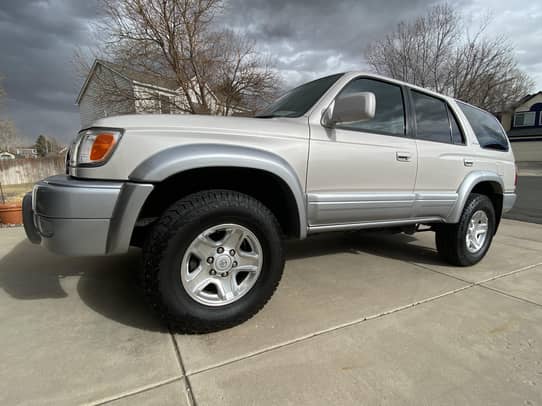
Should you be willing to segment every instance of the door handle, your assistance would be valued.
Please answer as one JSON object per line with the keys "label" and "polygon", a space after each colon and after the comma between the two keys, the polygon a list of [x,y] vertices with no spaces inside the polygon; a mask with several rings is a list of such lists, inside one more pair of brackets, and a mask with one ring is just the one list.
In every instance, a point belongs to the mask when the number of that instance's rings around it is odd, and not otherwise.
{"label": "door handle", "polygon": [[464,166],[467,167],[472,167],[474,163],[475,162],[471,159],[466,159],[465,157],[464,162]]}
{"label": "door handle", "polygon": [[396,160],[402,162],[407,162],[411,161],[412,156],[411,155],[409,152],[396,152]]}

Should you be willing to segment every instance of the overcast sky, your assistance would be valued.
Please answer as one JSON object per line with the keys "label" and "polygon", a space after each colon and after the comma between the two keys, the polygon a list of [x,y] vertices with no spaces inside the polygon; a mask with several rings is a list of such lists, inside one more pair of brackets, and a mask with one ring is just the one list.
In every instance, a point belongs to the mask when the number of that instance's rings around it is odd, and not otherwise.
{"label": "overcast sky", "polygon": [[[79,129],[79,116],[75,100],[81,84],[77,78],[72,60],[76,48],[91,49],[97,42],[89,27],[92,21],[99,18],[96,0],[0,0],[0,74],[4,76],[4,87],[9,96],[7,105],[2,114],[13,119],[22,134],[33,140],[41,133],[54,136],[67,143]],[[362,51],[369,42],[380,37],[393,28],[398,21],[412,18],[423,13],[435,1],[421,0],[229,0],[223,20],[229,27],[246,32],[256,41],[260,50],[271,53],[287,84],[292,85],[329,73],[364,68]],[[475,26],[489,10],[494,18],[488,32],[505,34],[515,46],[520,66],[535,79],[537,90],[542,90],[542,56],[540,40],[542,36],[542,2],[499,0],[459,0],[452,3],[460,5]]]}

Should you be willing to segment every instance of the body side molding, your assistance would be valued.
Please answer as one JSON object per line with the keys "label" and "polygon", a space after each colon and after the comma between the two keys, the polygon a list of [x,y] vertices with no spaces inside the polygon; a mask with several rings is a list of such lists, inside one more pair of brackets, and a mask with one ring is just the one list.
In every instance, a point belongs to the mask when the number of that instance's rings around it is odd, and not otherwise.
{"label": "body side molding", "polygon": [[497,173],[489,171],[473,171],[466,176],[457,191],[458,195],[458,200],[444,220],[448,223],[457,223],[459,220],[468,197],[471,192],[476,185],[482,182],[489,182],[495,184],[500,190],[501,195],[504,190],[504,183],[500,176]]}
{"label": "body side molding", "polygon": [[420,223],[435,223],[442,222],[442,218],[438,217],[418,217],[406,219],[392,220],[370,221],[354,223],[346,223],[310,226],[309,229],[309,234],[332,231],[342,231],[363,229],[397,227],[410,225]]}
{"label": "body side molding", "polygon": [[152,183],[160,182],[173,175],[192,169],[215,167],[233,167],[262,170],[278,177],[288,186],[295,200],[297,206],[299,222],[299,235],[302,240],[307,234],[306,198],[302,185],[295,171],[287,161],[278,155],[259,149],[248,147],[218,144],[191,144],[171,148],[157,153],[144,161],[136,167],[129,177],[130,181]]}

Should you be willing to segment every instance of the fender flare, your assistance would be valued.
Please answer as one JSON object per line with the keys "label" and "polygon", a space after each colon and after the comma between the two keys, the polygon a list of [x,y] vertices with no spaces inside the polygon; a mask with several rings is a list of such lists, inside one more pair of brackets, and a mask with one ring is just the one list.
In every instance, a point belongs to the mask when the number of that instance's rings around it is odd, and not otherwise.
{"label": "fender flare", "polygon": [[458,195],[458,198],[455,205],[451,210],[446,219],[446,223],[455,223],[459,222],[460,217],[468,197],[476,185],[477,185],[483,182],[489,182],[495,185],[499,188],[498,192],[502,194],[504,190],[504,183],[501,177],[497,173],[489,171],[475,171],[468,174],[461,184],[457,191]]}
{"label": "fender flare", "polygon": [[232,167],[261,170],[272,174],[278,177],[287,185],[295,200],[298,213],[300,238],[305,238],[307,233],[306,200],[302,185],[295,171],[289,163],[281,157],[273,153],[264,150],[242,146],[206,143],[175,146],[159,152],[148,158],[136,167],[128,177],[132,182],[158,183],[172,176],[188,170],[211,167]]}

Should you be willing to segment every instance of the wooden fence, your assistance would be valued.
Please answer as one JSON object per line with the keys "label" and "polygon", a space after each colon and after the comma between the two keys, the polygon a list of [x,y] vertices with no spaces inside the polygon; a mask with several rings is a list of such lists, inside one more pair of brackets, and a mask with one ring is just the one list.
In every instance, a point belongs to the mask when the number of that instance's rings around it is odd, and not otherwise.
{"label": "wooden fence", "polygon": [[65,173],[65,159],[63,155],[58,157],[36,159],[6,159],[0,160],[0,182],[4,185],[34,183],[49,176]]}

